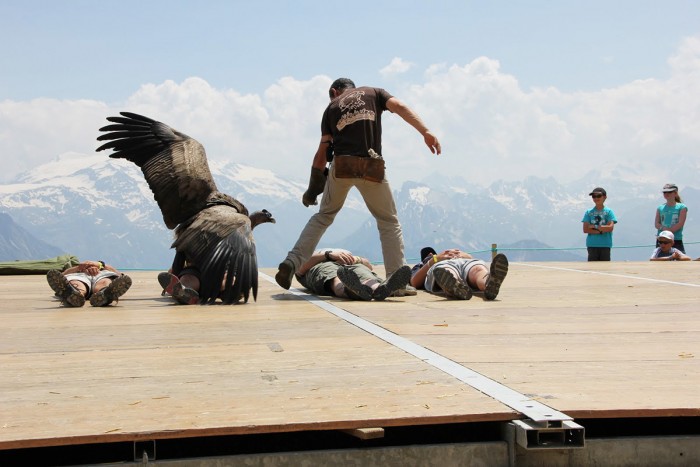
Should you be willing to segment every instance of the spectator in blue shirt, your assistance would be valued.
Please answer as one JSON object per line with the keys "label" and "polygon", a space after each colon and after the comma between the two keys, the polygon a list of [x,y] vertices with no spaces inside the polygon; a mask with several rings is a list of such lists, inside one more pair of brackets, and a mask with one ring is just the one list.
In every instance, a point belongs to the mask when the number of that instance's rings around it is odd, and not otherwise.
{"label": "spectator in blue shirt", "polygon": [[[662,190],[666,202],[657,208],[655,218],[655,226],[657,229],[657,236],[663,231],[668,231],[674,234],[674,243],[673,247],[685,253],[685,249],[683,243],[683,229],[686,219],[688,210],[686,205],[682,203],[681,197],[678,192],[678,187],[674,184],[665,184]],[[657,242],[657,247],[660,246]]]}
{"label": "spectator in blue shirt", "polygon": [[586,243],[588,254],[588,261],[611,261],[612,233],[617,222],[614,212],[610,209],[604,206],[607,196],[606,189],[597,187],[589,194],[596,205],[585,212],[582,220],[583,226],[583,233],[587,235]]}

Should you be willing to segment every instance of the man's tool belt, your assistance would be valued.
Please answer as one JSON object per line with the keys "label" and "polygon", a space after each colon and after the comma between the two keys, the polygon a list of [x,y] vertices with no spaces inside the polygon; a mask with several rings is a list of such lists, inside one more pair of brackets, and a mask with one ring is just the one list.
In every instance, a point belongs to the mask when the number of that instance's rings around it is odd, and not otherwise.
{"label": "man's tool belt", "polygon": [[336,156],[334,159],[335,175],[338,178],[362,178],[369,181],[376,182],[383,182],[385,175],[385,163],[383,159],[377,158],[358,156]]}

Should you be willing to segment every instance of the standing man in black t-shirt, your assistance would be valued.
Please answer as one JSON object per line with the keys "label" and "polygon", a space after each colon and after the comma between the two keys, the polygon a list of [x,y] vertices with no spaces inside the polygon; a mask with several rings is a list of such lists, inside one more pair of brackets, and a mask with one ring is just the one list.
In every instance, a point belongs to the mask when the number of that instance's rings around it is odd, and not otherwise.
{"label": "standing man in black t-shirt", "polygon": [[[395,204],[389,183],[384,177],[381,181],[371,181],[360,176],[353,178],[341,178],[336,175],[336,166],[347,161],[357,162],[359,158],[380,158],[382,153],[381,138],[381,113],[386,110],[397,114],[420,133],[431,152],[440,155],[441,149],[438,139],[409,107],[383,89],[368,87],[356,88],[351,79],[341,78],[333,82],[329,91],[331,101],[323,115],[321,126],[322,136],[312,164],[309,188],[303,195],[302,201],[305,206],[315,205],[317,196],[323,192],[319,211],[310,218],[291,251],[280,265],[275,279],[282,288],[289,289],[294,273],[308,260],[321,238],[342,207],[349,191],[354,186],[359,190],[370,212],[376,220],[379,232],[387,278],[405,264],[403,238]],[[327,160],[327,150],[332,143],[334,151],[334,159],[327,178],[323,173]]]}

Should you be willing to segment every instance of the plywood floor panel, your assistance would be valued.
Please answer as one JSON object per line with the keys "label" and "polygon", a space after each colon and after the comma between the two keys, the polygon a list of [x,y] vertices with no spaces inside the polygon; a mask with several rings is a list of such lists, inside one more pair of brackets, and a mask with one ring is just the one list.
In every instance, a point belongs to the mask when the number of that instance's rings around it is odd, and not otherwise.
{"label": "plywood floor panel", "polygon": [[[177,306],[160,296],[155,271],[131,271],[134,284],[116,307],[65,309],[54,300],[43,276],[0,277],[0,449],[23,447],[196,436],[496,420],[518,418],[520,414],[444,372],[270,282],[275,270],[264,270],[257,301],[243,306]],[[575,417],[656,416],[698,416],[700,371],[700,263],[610,263],[551,263],[513,264],[497,301],[489,302],[476,295],[471,301],[455,301],[422,292],[416,297],[393,298],[380,303],[354,302],[329,298],[327,302],[456,362],[514,390]]]}
{"label": "plywood floor panel", "polygon": [[0,277],[0,291],[6,288],[42,291],[32,300],[9,297],[0,313],[0,448],[105,442],[128,439],[255,433],[501,419],[518,417],[511,409],[306,301],[290,296],[271,284],[262,282],[258,302],[240,306],[174,306],[158,296],[154,272],[133,272],[134,286],[116,306],[101,308],[61,308],[52,297],[43,277]]}
{"label": "plywood floor panel", "polygon": [[476,297],[464,302],[423,294],[403,306],[406,313],[399,314],[379,308],[357,311],[361,316],[509,387],[568,414],[603,417],[669,415],[698,416],[700,410],[700,355],[700,262],[676,263],[553,263],[512,265],[497,302],[488,302]]}

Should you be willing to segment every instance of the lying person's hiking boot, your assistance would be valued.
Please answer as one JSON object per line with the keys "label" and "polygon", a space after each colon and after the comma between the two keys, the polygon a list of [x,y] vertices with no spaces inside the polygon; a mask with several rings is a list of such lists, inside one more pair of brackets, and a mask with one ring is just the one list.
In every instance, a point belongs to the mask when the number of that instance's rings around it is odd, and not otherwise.
{"label": "lying person's hiking boot", "polygon": [[456,278],[451,272],[443,268],[437,268],[433,271],[433,275],[437,284],[448,295],[463,300],[469,300],[472,296],[472,292],[469,286]]}
{"label": "lying person's hiking boot", "polygon": [[191,288],[183,286],[181,282],[178,281],[173,287],[172,296],[176,301],[182,304],[187,305],[193,305],[198,304],[200,298],[198,292]]}
{"label": "lying person's hiking boot", "polygon": [[84,306],[86,300],[84,295],[79,291],[69,284],[70,293],[64,298],[64,303],[70,306],[75,307],[80,307]]}
{"label": "lying person's hiking boot", "polygon": [[392,297],[417,296],[417,289],[414,287],[410,285],[406,285],[406,286],[398,289],[392,292],[389,296]]}
{"label": "lying person's hiking boot", "polygon": [[499,253],[493,259],[490,266],[490,274],[485,286],[484,293],[485,300],[494,300],[498,295],[501,285],[507,274],[509,265],[507,257],[503,254]]}
{"label": "lying person's hiking boot", "polygon": [[410,281],[411,275],[411,269],[407,264],[396,271],[387,279],[380,284],[372,293],[372,299],[379,301],[384,300],[394,292],[407,286]]}
{"label": "lying person's hiking boot", "polygon": [[60,270],[50,270],[47,274],[47,282],[56,295],[60,298],[63,304],[73,307],[82,307],[85,303],[85,297],[74,287],[70,283]]}
{"label": "lying person's hiking boot", "polygon": [[173,295],[173,286],[179,282],[179,278],[176,276],[168,272],[162,272],[158,274],[158,281],[161,286],[163,290],[161,295]]}
{"label": "lying person's hiking boot", "polygon": [[294,275],[295,271],[295,267],[291,260],[285,259],[278,267],[278,271],[275,277],[276,282],[283,288],[287,290],[291,287],[292,279]]}
{"label": "lying person's hiking boot", "polygon": [[54,291],[55,295],[60,297],[63,291],[65,290],[64,281],[61,280],[61,277],[64,277],[60,270],[49,270],[46,276],[48,284],[49,284],[50,288]]}
{"label": "lying person's hiking boot", "polygon": [[108,305],[119,298],[127,291],[128,291],[132,284],[132,279],[128,276],[123,274],[121,276],[114,278],[108,286],[98,292],[92,294],[89,301],[92,306],[96,307],[100,307]]}
{"label": "lying person's hiking boot", "polygon": [[338,269],[337,275],[345,287],[346,292],[349,298],[356,300],[370,301],[372,298],[372,289],[368,286],[362,283],[358,275],[351,268],[344,266]]}

